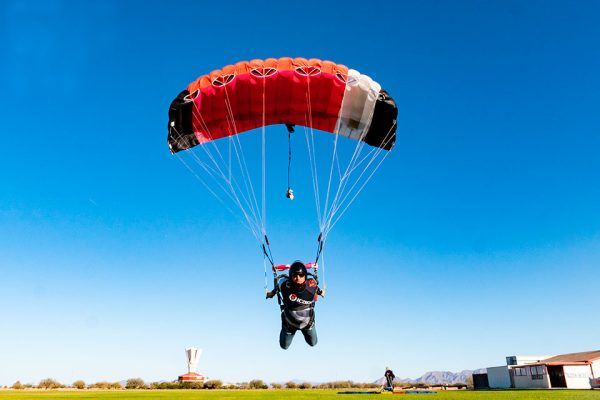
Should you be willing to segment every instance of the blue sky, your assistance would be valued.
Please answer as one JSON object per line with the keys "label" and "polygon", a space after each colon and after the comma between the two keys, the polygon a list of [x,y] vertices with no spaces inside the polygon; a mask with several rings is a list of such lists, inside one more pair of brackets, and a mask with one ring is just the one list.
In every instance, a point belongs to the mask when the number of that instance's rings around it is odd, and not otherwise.
{"label": "blue sky", "polygon": [[[317,7],[281,2],[252,3],[142,2],[6,1],[0,2],[0,111],[2,118],[0,160],[0,385],[52,377],[65,382],[127,379],[168,380],[185,371],[184,347],[203,347],[199,371],[224,381],[305,379],[317,382],[336,379],[376,380],[388,365],[401,377],[415,377],[428,370],[462,370],[503,364],[506,354],[552,354],[597,349],[600,321],[592,317],[600,305],[596,275],[600,259],[600,134],[600,54],[597,50],[599,4],[595,2],[509,1],[340,2]],[[279,315],[275,302],[263,300],[264,264],[253,238],[169,152],[166,143],[167,108],[173,97],[197,76],[240,60],[290,55],[331,59],[372,76],[394,96],[399,106],[398,145],[328,239],[326,255],[328,296],[317,304],[318,346],[310,349],[298,336],[288,352],[278,348]],[[315,249],[314,212],[309,182],[297,177],[297,198],[293,204],[283,198],[286,182],[270,181],[268,222],[276,260],[310,259]]]}

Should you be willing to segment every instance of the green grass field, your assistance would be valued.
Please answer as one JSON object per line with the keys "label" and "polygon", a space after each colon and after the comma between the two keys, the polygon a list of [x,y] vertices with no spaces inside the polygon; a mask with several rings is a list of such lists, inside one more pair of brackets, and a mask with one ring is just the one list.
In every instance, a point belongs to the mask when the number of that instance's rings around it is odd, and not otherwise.
{"label": "green grass field", "polygon": [[226,400],[283,399],[306,400],[319,399],[344,400],[377,398],[396,398],[414,400],[450,400],[459,399],[486,400],[490,399],[499,400],[505,399],[514,400],[539,400],[586,399],[600,400],[600,390],[518,390],[496,391],[441,391],[436,394],[424,395],[393,395],[388,393],[376,395],[338,395],[336,390],[190,390],[151,390],[96,391],[88,390],[84,391],[34,390],[12,391],[0,391],[0,399],[38,400],[61,399],[122,399],[126,400],[133,399],[214,400],[221,399]]}

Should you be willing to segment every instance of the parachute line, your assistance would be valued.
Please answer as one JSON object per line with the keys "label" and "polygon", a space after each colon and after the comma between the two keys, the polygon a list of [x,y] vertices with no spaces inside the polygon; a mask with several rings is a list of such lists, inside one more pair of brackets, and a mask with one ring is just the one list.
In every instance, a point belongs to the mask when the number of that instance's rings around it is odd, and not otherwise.
{"label": "parachute line", "polygon": [[[237,206],[243,215],[249,228],[259,243],[262,243],[261,237],[262,227],[261,220],[258,215],[257,211],[256,198],[252,193],[250,178],[245,167],[241,144],[237,135],[231,135],[235,137],[228,143],[234,152],[227,162],[224,158],[215,142],[211,141],[200,147],[214,166],[215,170],[210,173],[219,186]],[[195,120],[210,137],[213,137],[201,114],[196,102],[193,102],[195,109],[193,116]],[[231,159],[235,158],[243,178],[246,196],[236,178],[232,174],[232,170]],[[190,152],[199,165],[203,166],[204,164],[195,151]],[[226,183],[227,189],[220,184],[214,174],[216,173],[221,176],[222,180]],[[228,120],[231,128],[235,129],[235,123],[232,119],[234,115],[230,114]],[[218,157],[226,168],[227,174],[223,171],[217,159]],[[213,150],[209,150],[209,145]]]}
{"label": "parachute line", "polygon": [[[248,168],[245,159],[242,145],[241,145],[238,134],[234,116],[231,105],[227,89],[227,87],[223,87],[226,95],[225,100],[230,119],[232,123],[234,135],[230,136],[234,138],[234,146],[242,174],[244,178],[244,183],[249,196],[253,201],[252,205],[257,209],[252,208],[252,211],[257,221],[259,221],[260,231],[264,232],[264,226],[262,226],[262,217],[260,217],[256,214],[260,214],[260,209],[257,202],[255,193],[250,176],[248,172]],[[239,152],[235,145],[236,141],[239,148]]]}
{"label": "parachute line", "polygon": [[335,213],[339,208],[338,204],[343,193],[347,185],[351,173],[350,171],[358,155],[362,149],[364,142],[358,141],[351,158],[348,164],[344,173],[340,179],[336,193],[336,194],[329,210],[327,210],[327,215],[325,219],[325,223],[323,231],[326,239],[328,231],[327,227],[335,214]]}
{"label": "parachute line", "polygon": [[[262,222],[263,234],[266,238],[266,130],[265,126],[266,120],[266,98],[265,94],[266,88],[266,82],[263,78],[262,108],[262,173]],[[289,181],[289,169],[288,171],[288,183]]]}
{"label": "parachute line", "polygon": [[[307,120],[306,127],[307,125],[308,129],[305,128],[305,135],[307,142],[309,156],[309,160],[311,165],[311,174],[313,181],[313,187],[319,228],[321,226],[322,220],[320,202],[319,186],[318,173],[316,159],[316,149],[314,143],[314,136],[312,112],[312,108],[310,86],[310,76],[308,76],[307,81],[306,98],[308,115],[306,116]],[[310,136],[308,133],[310,130]]]}
{"label": "parachute line", "polygon": [[315,200],[315,205],[319,227],[321,224],[322,219],[321,214],[319,196],[317,172],[316,171],[316,156],[314,146],[314,140],[310,140],[313,138],[313,131],[309,128],[305,128],[305,135],[309,157],[309,161],[311,169],[311,174],[313,186],[313,192]]}
{"label": "parachute line", "polygon": [[[337,147],[339,135],[334,135],[334,139],[332,156],[328,184],[326,193],[326,197],[324,209],[326,211],[329,203],[330,192],[333,173],[334,168],[336,159],[338,162],[338,170],[339,168],[339,161],[337,158]],[[322,221],[319,221],[319,227],[321,233],[324,227]],[[339,129],[339,120],[337,124],[336,130]],[[341,170],[340,175],[341,177]]]}
{"label": "parachute line", "polygon": [[[385,152],[384,156],[380,160],[365,180],[358,190],[344,208],[343,210],[333,223],[329,223],[327,229],[326,236],[344,214],[349,207],[364,188],[389,154],[389,152]],[[383,150],[378,148],[378,151],[369,162],[359,177],[359,179],[365,174],[369,167]],[[392,127],[388,133],[387,133],[384,141],[385,141],[387,145],[387,141],[391,140],[391,137],[388,138],[393,127]],[[353,186],[345,197],[344,200],[350,195],[350,192],[358,183],[358,179]]]}
{"label": "parachute line", "polygon": [[[244,214],[245,220],[239,217],[221,198],[196,172],[179,154],[176,154],[178,159],[207,189],[227,210],[252,232],[254,236],[258,238],[258,232],[254,229],[253,225],[248,216]],[[215,177],[214,171],[200,159],[198,157],[194,152],[190,152],[198,165],[205,170],[208,174],[230,199],[235,202],[234,198],[228,192]]]}

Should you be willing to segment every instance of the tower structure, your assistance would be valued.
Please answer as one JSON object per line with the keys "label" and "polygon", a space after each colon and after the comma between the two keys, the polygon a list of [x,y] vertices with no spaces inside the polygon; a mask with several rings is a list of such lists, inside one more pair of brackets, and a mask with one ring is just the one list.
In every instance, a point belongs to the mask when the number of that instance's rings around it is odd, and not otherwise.
{"label": "tower structure", "polygon": [[202,353],[202,349],[197,348],[193,347],[185,348],[186,359],[187,359],[188,372],[178,377],[178,382],[203,382],[207,379],[205,377],[197,372],[197,366],[199,362],[200,357]]}

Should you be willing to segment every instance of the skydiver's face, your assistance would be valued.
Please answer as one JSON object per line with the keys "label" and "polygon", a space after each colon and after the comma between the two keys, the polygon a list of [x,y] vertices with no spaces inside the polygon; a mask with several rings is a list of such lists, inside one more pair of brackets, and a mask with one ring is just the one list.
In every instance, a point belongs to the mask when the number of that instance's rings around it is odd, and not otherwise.
{"label": "skydiver's face", "polygon": [[306,279],[306,275],[302,274],[293,274],[292,277],[293,282],[297,285],[299,286],[304,284]]}

